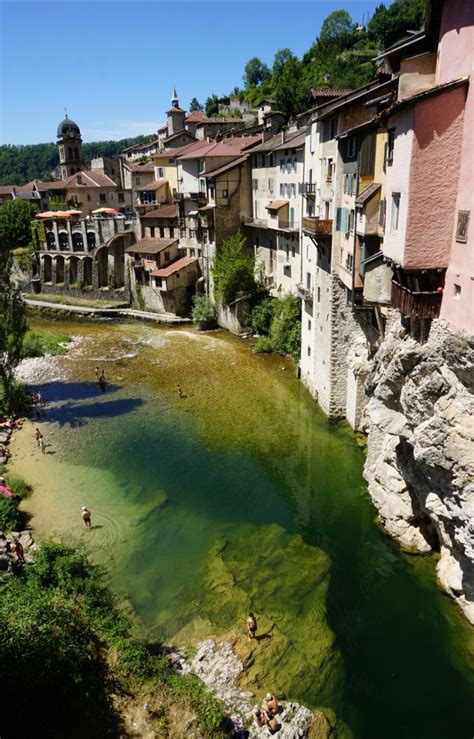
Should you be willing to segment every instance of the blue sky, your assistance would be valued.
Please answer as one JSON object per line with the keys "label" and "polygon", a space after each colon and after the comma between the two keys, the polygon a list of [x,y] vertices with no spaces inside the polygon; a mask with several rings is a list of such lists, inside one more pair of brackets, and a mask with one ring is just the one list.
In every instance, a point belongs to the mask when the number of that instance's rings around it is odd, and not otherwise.
{"label": "blue sky", "polygon": [[288,47],[300,57],[317,37],[323,19],[336,8],[346,8],[357,22],[373,13],[380,0],[360,0],[324,2],[271,1],[251,2],[101,2],[6,2],[0,0],[0,143],[20,144],[54,141],[56,128],[67,106],[69,116],[79,124],[85,141],[120,138],[153,132],[165,119],[164,112],[169,106],[173,83],[177,86],[181,106],[187,109],[193,96],[203,102],[210,93],[225,94],[236,85],[241,86],[244,67],[250,56],[260,56],[270,67],[276,49]]}

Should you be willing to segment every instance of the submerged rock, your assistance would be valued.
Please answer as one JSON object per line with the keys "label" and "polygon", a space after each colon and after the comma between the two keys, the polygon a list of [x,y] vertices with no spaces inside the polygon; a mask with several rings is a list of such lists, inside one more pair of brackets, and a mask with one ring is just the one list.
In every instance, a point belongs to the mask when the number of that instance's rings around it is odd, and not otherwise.
{"label": "submerged rock", "polygon": [[369,485],[369,491],[380,513],[381,520],[388,532],[406,548],[421,552],[439,551],[438,576],[444,589],[456,599],[470,621],[474,624],[474,532],[471,527],[474,513],[474,347],[469,338],[442,320],[433,321],[428,341],[421,345],[404,332],[400,325],[394,327],[379,349],[365,387],[370,397],[366,410],[365,425],[368,436],[367,458],[364,473]]}

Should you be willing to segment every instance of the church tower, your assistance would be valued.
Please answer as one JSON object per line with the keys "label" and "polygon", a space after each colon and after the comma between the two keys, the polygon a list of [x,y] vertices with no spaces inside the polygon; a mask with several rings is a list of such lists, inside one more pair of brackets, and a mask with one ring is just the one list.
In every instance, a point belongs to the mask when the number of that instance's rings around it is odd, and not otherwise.
{"label": "church tower", "polygon": [[176,91],[174,86],[173,95],[171,101],[171,108],[167,112],[168,137],[180,131],[184,130],[184,123],[186,115],[185,111],[179,107],[179,102]]}
{"label": "church tower", "polygon": [[79,127],[75,122],[68,118],[67,113],[65,119],[58,125],[57,132],[57,141],[59,152],[61,175],[61,179],[65,179],[75,173],[84,170],[84,162],[82,148],[82,141]]}

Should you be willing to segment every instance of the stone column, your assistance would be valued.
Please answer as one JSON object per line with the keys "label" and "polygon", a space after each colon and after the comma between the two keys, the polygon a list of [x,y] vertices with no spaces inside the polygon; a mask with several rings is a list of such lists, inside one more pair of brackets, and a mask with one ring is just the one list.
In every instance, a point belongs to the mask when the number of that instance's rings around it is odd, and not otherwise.
{"label": "stone column", "polygon": [[[59,250],[59,243],[58,228],[58,224],[56,220],[53,220],[53,230],[55,241],[55,247],[58,252]],[[49,249],[49,247],[47,244],[47,249]]]}
{"label": "stone column", "polygon": [[73,251],[72,230],[71,221],[66,221],[66,225],[68,237],[69,249],[71,251]]}
{"label": "stone column", "polygon": [[39,274],[41,283],[44,284],[44,255],[40,255],[39,260]]}
{"label": "stone column", "polygon": [[70,285],[70,261],[67,257],[64,260],[64,290],[69,289]]}
{"label": "stone column", "polygon": [[99,285],[98,264],[97,259],[93,259],[92,266],[92,287],[94,291],[98,291]]}
{"label": "stone column", "polygon": [[84,281],[84,259],[80,258],[78,262],[78,280],[83,283]]}

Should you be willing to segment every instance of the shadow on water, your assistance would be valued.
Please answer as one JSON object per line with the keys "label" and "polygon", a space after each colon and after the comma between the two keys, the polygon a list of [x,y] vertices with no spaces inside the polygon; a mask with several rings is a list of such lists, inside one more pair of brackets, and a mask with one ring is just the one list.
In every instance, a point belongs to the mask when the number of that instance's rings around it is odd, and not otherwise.
{"label": "shadow on water", "polygon": [[140,398],[125,398],[107,401],[105,398],[102,402],[94,402],[86,404],[64,403],[48,409],[47,417],[48,421],[57,423],[61,426],[66,426],[77,427],[86,423],[89,418],[112,418],[123,415],[135,410],[145,402]]}
{"label": "shadow on water", "polygon": [[64,400],[77,401],[81,401],[95,396],[100,397],[105,394],[109,394],[117,391],[121,388],[118,385],[108,384],[105,393],[99,388],[96,382],[65,382],[56,380],[49,383],[38,385],[30,384],[28,388],[30,392],[36,392],[41,391],[47,404]]}

